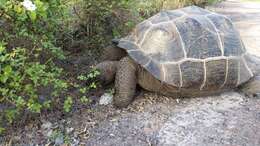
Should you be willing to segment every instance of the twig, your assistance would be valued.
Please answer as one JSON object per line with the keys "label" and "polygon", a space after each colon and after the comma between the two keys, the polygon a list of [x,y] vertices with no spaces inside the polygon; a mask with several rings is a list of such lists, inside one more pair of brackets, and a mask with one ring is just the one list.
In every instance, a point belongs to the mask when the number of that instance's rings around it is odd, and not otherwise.
{"label": "twig", "polygon": [[73,7],[73,11],[79,19],[83,22],[84,22],[80,15],[77,11],[74,5]]}

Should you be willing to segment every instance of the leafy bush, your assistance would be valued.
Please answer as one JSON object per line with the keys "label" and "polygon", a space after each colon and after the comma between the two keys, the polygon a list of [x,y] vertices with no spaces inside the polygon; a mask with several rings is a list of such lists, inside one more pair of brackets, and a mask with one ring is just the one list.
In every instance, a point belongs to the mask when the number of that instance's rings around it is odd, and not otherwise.
{"label": "leafy bush", "polygon": [[[121,36],[122,32],[124,32],[120,30],[125,30],[130,29],[133,25],[130,18],[128,22],[127,18],[130,17],[127,15],[132,13],[129,12],[127,7],[129,6],[130,0],[78,0],[73,3],[71,8],[73,13],[72,27],[74,30],[74,41],[83,40],[85,43],[86,49],[93,50],[95,51],[100,49],[112,39],[112,38]],[[125,18],[119,18],[123,16]]]}
{"label": "leafy bush", "polygon": [[[68,83],[64,80],[60,78],[63,74],[62,69],[57,67],[53,62],[53,59],[64,59],[65,57],[61,49],[57,45],[58,42],[57,35],[62,29],[61,25],[62,21],[65,16],[64,6],[60,0],[52,0],[48,1],[44,0],[35,0],[32,2],[28,0],[22,2],[18,0],[0,0],[0,102],[1,122],[5,123],[7,120],[10,124],[21,113],[19,112],[28,111],[38,113],[42,110],[50,107],[55,97],[59,97],[68,87]],[[50,92],[48,97],[44,96],[41,96],[41,90],[45,88],[51,90],[43,90]]]}

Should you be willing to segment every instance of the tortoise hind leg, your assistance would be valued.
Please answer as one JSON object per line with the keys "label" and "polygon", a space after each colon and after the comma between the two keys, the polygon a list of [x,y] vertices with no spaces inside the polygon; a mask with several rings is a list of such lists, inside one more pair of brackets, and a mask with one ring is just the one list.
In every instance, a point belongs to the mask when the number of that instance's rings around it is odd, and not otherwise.
{"label": "tortoise hind leg", "polygon": [[121,59],[119,63],[118,68],[116,75],[115,84],[115,92],[116,94],[114,98],[114,102],[115,106],[120,107],[120,108],[128,106],[132,101],[134,98],[136,87],[137,79],[136,74],[137,68],[134,62],[128,57],[125,57]]}
{"label": "tortoise hind leg", "polygon": [[244,92],[247,96],[251,96],[255,97],[256,96],[260,96],[260,76],[257,76],[255,77],[247,83],[242,86],[241,89],[242,87],[242,92]]}

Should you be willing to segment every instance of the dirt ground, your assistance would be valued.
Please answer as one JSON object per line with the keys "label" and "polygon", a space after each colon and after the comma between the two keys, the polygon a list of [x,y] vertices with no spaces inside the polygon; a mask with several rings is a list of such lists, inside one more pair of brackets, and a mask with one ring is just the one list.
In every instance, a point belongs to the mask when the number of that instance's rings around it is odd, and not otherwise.
{"label": "dirt ground", "polygon": [[[64,115],[58,112],[43,114],[38,120],[30,121],[23,127],[16,128],[16,131],[5,137],[0,137],[1,144],[18,145],[64,145],[69,142],[72,145],[103,146],[130,146],[134,145],[138,146],[165,145],[191,146],[195,145],[206,146],[212,145],[239,146],[253,146],[260,145],[260,97],[246,97],[241,93],[234,91],[215,96],[192,98],[183,98],[175,99],[142,91],[133,103],[128,108],[122,109],[117,109],[110,105],[103,106],[98,104],[98,101],[86,107],[76,110],[71,115]],[[242,38],[249,52],[260,56],[260,3],[247,2],[243,1],[229,0],[207,8],[208,9],[225,14],[231,18],[236,26],[239,30]]]}

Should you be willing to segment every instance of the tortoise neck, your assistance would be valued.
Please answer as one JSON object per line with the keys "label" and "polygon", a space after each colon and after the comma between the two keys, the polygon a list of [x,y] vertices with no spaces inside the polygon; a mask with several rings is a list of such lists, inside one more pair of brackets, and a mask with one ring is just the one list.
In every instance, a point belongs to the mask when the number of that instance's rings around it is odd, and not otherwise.
{"label": "tortoise neck", "polygon": [[247,53],[245,56],[245,58],[247,62],[248,66],[252,71],[254,75],[260,75],[260,57],[257,56],[252,54]]}

